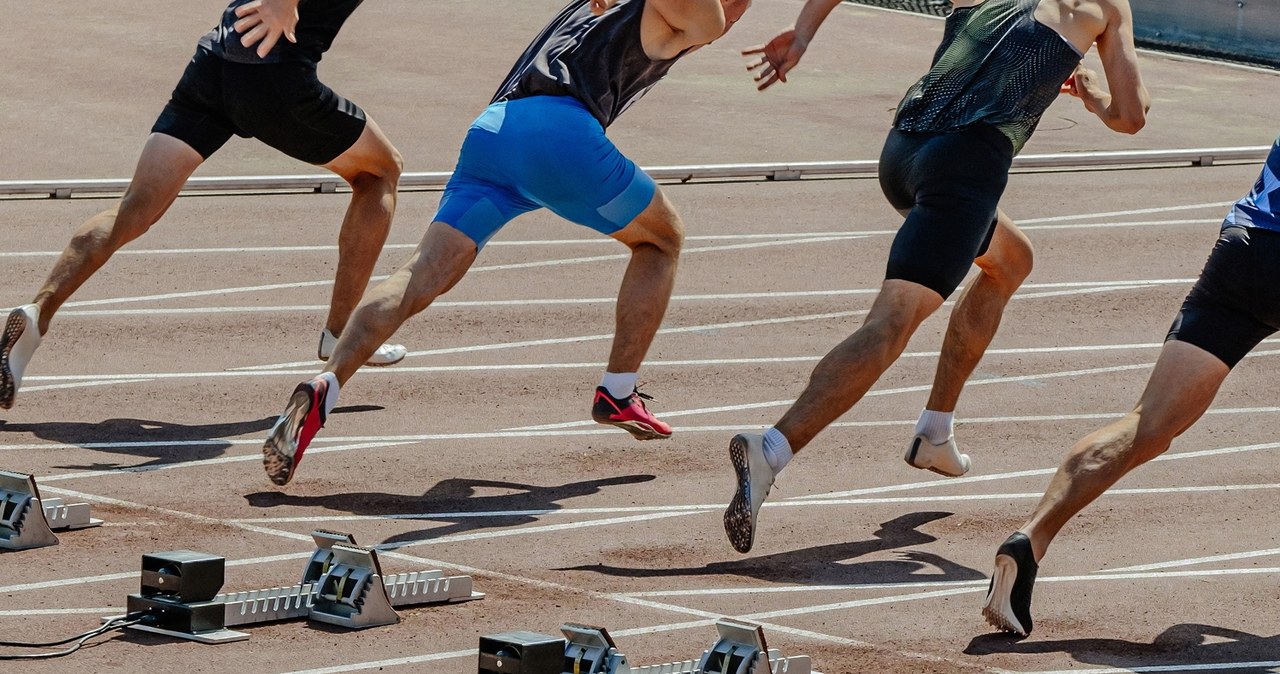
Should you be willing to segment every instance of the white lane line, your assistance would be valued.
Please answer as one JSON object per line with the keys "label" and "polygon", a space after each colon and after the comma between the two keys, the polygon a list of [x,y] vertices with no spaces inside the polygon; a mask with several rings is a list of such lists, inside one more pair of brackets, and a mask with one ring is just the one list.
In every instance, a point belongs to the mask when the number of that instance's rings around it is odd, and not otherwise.
{"label": "white lane line", "polygon": [[[298,376],[302,373],[292,369],[275,370],[223,370],[199,372],[167,372],[108,374],[35,375],[26,377],[23,381],[32,382],[84,381],[90,379],[122,382],[167,379],[272,376]],[[578,362],[528,363],[500,363],[476,365],[399,366],[386,368],[369,368],[361,372],[370,376],[395,376],[404,373],[445,373],[479,371],[581,369],[604,368],[605,362]],[[988,349],[986,357],[1008,355],[1029,355],[1159,349],[1164,343],[1150,342],[1146,343],[1134,343],[1039,347],[1017,347]],[[645,367],[667,367],[748,365],[817,362],[822,355],[796,356],[653,360],[645,363]],[[940,351],[913,351],[903,353],[899,358],[937,358]],[[1262,343],[1280,343],[1280,338],[1272,338]]]}
{"label": "white lane line", "polygon": [[[612,333],[563,338],[555,338],[436,349],[408,353],[410,357],[511,349],[516,348],[609,340],[613,337]],[[867,309],[848,312],[841,312],[756,320],[661,329],[658,334],[670,334],[718,329],[729,329],[839,318],[866,315]],[[299,367],[314,368],[315,361],[307,360],[282,363],[231,368],[230,372],[252,371]],[[1020,299],[1077,294],[1088,294],[1096,291],[1091,288],[1075,291],[1053,292],[1014,295]],[[1148,287],[1151,283],[1129,284],[1118,284],[1105,290],[1120,290],[1135,287]],[[67,384],[60,388],[75,388],[81,384]],[[403,366],[396,371],[408,371]],[[104,385],[94,381],[93,385]]]}
{"label": "white lane line", "polygon": [[[173,255],[212,254],[222,255],[251,253],[337,252],[338,246],[327,245],[187,248],[145,249],[122,249],[113,254],[119,256]],[[823,232],[783,232],[710,235],[687,235],[684,241],[763,240],[790,238],[847,237],[851,235],[868,235],[873,232],[847,230]],[[486,247],[511,247],[612,244],[617,242],[608,236],[582,239],[498,240],[487,242]],[[51,250],[47,251],[32,251],[0,252],[0,258],[25,257],[58,257],[63,251]],[[412,250],[418,247],[419,243],[406,243],[396,244],[388,243],[383,246],[384,250]]]}
{"label": "white lane line", "polygon": [[[433,349],[408,353],[407,357],[415,357],[502,350],[608,340],[613,339],[613,333],[518,341]],[[693,332],[708,331],[835,319],[866,315],[868,310],[859,310],[788,316],[775,318],[728,322],[660,329],[657,334],[677,334]],[[232,368],[235,371],[270,370],[295,367],[315,367],[315,360],[289,362]]]}
{"label": "white lane line", "polygon": [[[64,310],[57,314],[61,317],[82,317],[145,316],[248,313],[322,312],[328,310],[328,305],[291,305],[271,306],[259,305],[247,306],[173,307],[169,308]],[[880,288],[858,288],[851,289],[674,295],[671,302],[758,300],[774,300],[819,297],[839,297],[877,294]],[[609,297],[439,301],[432,303],[432,309],[453,308],[478,308],[537,305],[556,306],[567,305],[616,304],[616,296]],[[1103,292],[1134,287],[1153,287],[1163,285],[1188,285],[1196,280],[1195,279],[1163,279],[1053,283],[1028,283],[1020,287],[1023,291],[1040,288],[1090,288],[1090,292]]]}
{"label": "white lane line", "polygon": [[[1015,220],[1020,228],[1025,224],[1033,224],[1121,217],[1159,213],[1206,209],[1210,208],[1225,209],[1233,203],[1229,201],[1220,201],[1197,204],[1190,204],[1128,210],[1057,216]],[[1117,226],[1121,226],[1126,223],[1113,223]],[[1216,221],[1220,222],[1221,218]]]}
{"label": "white lane line", "polygon": [[[333,253],[337,251],[337,245],[323,245],[235,247],[210,247],[151,249],[122,249],[113,255],[120,256],[183,255],[213,254],[218,255],[249,254],[298,253],[302,252]],[[876,236],[896,233],[896,229],[881,230],[848,230],[844,231],[751,233],[712,235],[687,235],[685,241],[745,240],[760,239],[841,237],[852,235]],[[544,247],[549,246],[614,244],[608,236],[584,239],[512,240],[490,241],[486,247]],[[1101,227],[1166,226],[1221,223],[1222,217],[1178,220],[1103,222],[1080,225],[1069,225],[1068,228]],[[1209,206],[1226,207],[1230,203],[1205,205],[1178,206],[1168,209],[1150,209],[1140,212],[1103,213],[1068,216],[1071,220],[1087,220],[1096,218],[1182,210],[1198,210]],[[42,251],[12,251],[0,252],[0,258],[57,257],[61,255],[61,250]],[[383,246],[383,250],[411,250],[417,248],[418,243],[388,243]],[[1017,221],[1019,226],[1052,221],[1057,219],[1034,218]],[[1052,229],[1048,227],[1033,227],[1033,229]]]}
{"label": "white lane line", "polygon": [[[1097,374],[1105,374],[1151,368],[1155,363],[1139,363],[1139,364],[1093,368],[1060,372],[990,378],[970,381],[967,386],[975,386],[1066,378]],[[660,412],[663,418],[674,418],[693,415],[763,409],[789,406],[794,403],[794,399],[779,400]],[[531,432],[558,429],[568,429],[595,424],[591,421],[574,421],[504,429],[506,431]],[[911,386],[868,391],[862,398],[880,397],[905,393],[929,391],[932,385]]]}
{"label": "white lane line", "polygon": [[1140,571],[1144,571],[1173,568],[1225,561],[1234,561],[1276,555],[1280,554],[1280,548],[1272,548],[1263,550],[1216,555],[1190,559],[1170,561],[1112,569],[1099,570],[1095,573],[1118,573]]}
{"label": "white lane line", "polygon": [[[935,596],[936,591],[945,594],[962,594],[986,591],[990,579],[983,578],[978,580],[921,582],[893,584],[802,585],[796,586],[750,588],[710,588],[691,590],[666,590],[624,593],[617,595],[636,598],[657,597],[689,597],[728,596],[746,594],[781,594],[811,592],[831,593],[836,592],[923,589],[928,591],[903,593],[897,595],[828,604],[831,608],[822,610],[836,610],[864,605],[860,602],[887,603]],[[1189,579],[1261,575],[1269,575],[1280,571],[1280,567],[1261,568],[1211,569],[1196,571],[1137,573],[1095,573],[1083,575],[1050,576],[1037,578],[1037,583],[1091,583],[1099,581],[1115,581]],[[809,606],[793,610],[801,611],[818,607]]]}
{"label": "white lane line", "polygon": [[[725,503],[705,504],[601,507],[520,510],[402,513],[380,515],[332,515],[237,519],[227,520],[231,522],[261,524],[357,522],[405,520],[499,519],[517,517],[571,516],[630,513],[648,513],[650,517],[671,516],[723,510]],[[1043,492],[1006,493],[841,499],[806,500],[766,502],[763,507],[776,508],[826,506],[877,505],[932,502],[1003,501],[1039,499]],[[1116,489],[1105,492],[1106,496],[1186,494],[1280,490],[1280,483],[1248,484]],[[1260,553],[1243,553],[1245,557],[1280,553],[1279,549]],[[1213,561],[1219,558],[1208,558],[1204,561]],[[643,516],[636,521],[645,521]]]}
{"label": "white lane line", "polygon": [[[198,297],[218,296],[240,293],[327,286],[333,283],[332,279],[233,287],[227,288],[120,297],[67,302],[64,307],[76,307],[145,302]],[[802,244],[857,240],[867,236],[854,233],[835,236],[794,238],[781,240],[684,248],[681,255]],[[614,254],[553,259],[507,264],[480,265],[471,267],[467,273],[538,268],[624,259],[629,259],[630,253]],[[370,281],[384,281],[389,275],[376,275]]]}
{"label": "white lane line", "polygon": [[[76,389],[128,383],[146,383],[156,380],[150,376],[143,378],[132,375],[114,378],[105,378],[93,375],[81,376],[77,375],[67,378],[75,383],[24,386],[20,389],[24,393],[64,389]],[[33,376],[32,380],[39,380]]]}
{"label": "white lane line", "polygon": [[696,513],[686,512],[668,512],[666,513],[650,513],[642,515],[546,525],[531,526],[502,530],[460,534],[404,543],[394,543],[372,546],[382,551],[398,550],[450,543],[483,540],[540,533],[565,531],[614,525],[638,523],[683,516]]}
{"label": "white lane line", "polygon": [[[821,494],[792,497],[786,500],[821,500],[846,498],[870,494],[887,493],[956,485],[1040,476],[1053,474],[1057,467],[952,478],[942,478],[920,482],[866,488]],[[1166,453],[1151,460],[1152,463],[1268,450],[1280,448],[1280,442],[1274,442],[1194,451]]]}
{"label": "white lane line", "polygon": [[[263,438],[255,436],[242,438],[183,440],[96,442],[74,443],[26,443],[0,444],[0,451],[45,451],[75,449],[115,449],[161,447],[167,448],[213,446],[260,446]],[[313,446],[359,442],[365,443],[420,442],[436,440],[487,439],[527,436],[513,433],[478,432],[473,433],[401,435],[389,436],[326,436],[313,439]],[[1075,414],[978,417],[956,420],[958,425],[1104,420],[1120,418],[1125,412]],[[917,423],[915,419],[835,422],[830,428],[857,428],[911,426]],[[1280,407],[1251,407],[1247,408],[1218,408],[1207,410],[1206,415],[1244,414],[1249,415],[1267,414],[1280,412]],[[679,426],[674,429],[681,433],[710,432],[732,432],[744,430],[744,424],[721,425]],[[617,433],[614,429],[602,429],[596,434]],[[557,433],[539,433],[534,436],[555,436]],[[572,435],[586,435],[594,433],[573,432]]]}
{"label": "white lane line", "polygon": [[[139,571],[135,570],[128,572],[104,574],[48,581],[0,586],[0,594],[42,590],[60,587],[73,586],[121,580],[135,580],[139,578]],[[155,511],[168,515],[177,516],[187,519],[195,518],[204,523],[223,524],[222,520],[185,513],[102,497],[83,494],[55,488],[49,491],[63,492],[67,495],[73,495],[78,498],[93,498],[95,502],[112,505]],[[233,560],[228,559],[225,565],[230,567],[243,566],[307,559],[311,556],[311,552],[302,552]]]}
{"label": "white lane line", "polygon": [[103,616],[123,613],[121,606],[115,607],[83,608],[49,609],[0,610],[0,619],[9,617],[20,618],[43,616],[79,615],[84,614]]}
{"label": "white lane line", "polygon": [[[50,375],[33,375],[26,377],[23,381],[81,381],[89,379],[126,380],[229,377],[244,376],[299,376],[298,370],[237,369],[197,372]],[[368,375],[396,375],[400,373],[432,373],[478,371],[576,369],[604,368],[605,362],[585,362],[531,363],[500,363],[476,365],[398,366],[386,368],[368,368],[361,372]],[[989,349],[985,356],[1055,354],[1068,353],[1160,349],[1164,342],[1148,342],[1041,347],[1017,347]],[[645,362],[645,367],[694,366],[719,366],[737,364],[759,364],[805,362],[816,362],[822,355],[794,356],[654,360]],[[935,358],[941,355],[939,351],[911,351],[902,353],[901,358]],[[1280,338],[1270,338],[1261,343],[1266,344],[1280,343]]]}
{"label": "white lane line", "polygon": [[[170,470],[178,468],[187,468],[235,463],[261,461],[261,454],[256,453],[248,455],[227,456],[201,460],[110,469],[58,474],[40,478],[41,484],[45,483],[135,473],[145,473]],[[365,449],[386,448],[409,444],[408,442],[371,442],[313,448],[308,451],[309,455]]]}
{"label": "white lane line", "polygon": [[469,657],[475,659],[478,655],[478,649],[463,650],[397,658],[310,669],[291,671],[285,674],[340,674],[351,672],[431,662]]}
{"label": "white lane line", "polygon": [[992,670],[998,674],[1139,674],[1160,673],[1183,674],[1187,672],[1205,672],[1270,669],[1280,667],[1280,660],[1267,661],[1235,662],[1188,664],[1146,665],[1136,665],[1120,668],[1108,667],[1104,668],[1026,671],[1016,670]]}

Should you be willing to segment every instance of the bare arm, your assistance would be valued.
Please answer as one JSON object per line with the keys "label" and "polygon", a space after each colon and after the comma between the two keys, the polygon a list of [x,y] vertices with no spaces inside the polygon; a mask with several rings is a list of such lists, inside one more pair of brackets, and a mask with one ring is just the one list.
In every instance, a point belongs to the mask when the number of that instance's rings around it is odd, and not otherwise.
{"label": "bare arm", "polygon": [[674,45],[672,51],[679,51],[689,47],[706,44],[720,37],[726,30],[726,20],[720,0],[647,0],[647,6],[653,10],[669,30],[670,39],[662,41]]}
{"label": "bare arm", "polygon": [[779,81],[786,82],[786,74],[797,65],[818,29],[833,9],[840,4],[843,0],[807,0],[798,17],[794,27],[784,31],[764,45],[742,51],[745,56],[761,54],[760,61],[748,65],[748,70],[759,70],[754,80],[759,83],[758,89],[762,90]]}
{"label": "bare arm", "polygon": [[241,36],[241,42],[246,48],[258,44],[257,54],[261,57],[266,57],[282,36],[291,42],[296,42],[295,30],[298,19],[298,9],[299,0],[256,0],[236,8],[236,15],[241,18],[235,23],[234,28]]}
{"label": "bare arm", "polygon": [[1125,133],[1137,133],[1145,124],[1146,114],[1150,107],[1149,93],[1143,84],[1139,70],[1132,28],[1132,14],[1127,1],[1118,2],[1104,32],[1097,37],[1098,52],[1102,62],[1108,91],[1102,87],[1095,72],[1083,67],[1077,69],[1071,93],[1081,98],[1086,108],[1095,114],[1111,129]]}

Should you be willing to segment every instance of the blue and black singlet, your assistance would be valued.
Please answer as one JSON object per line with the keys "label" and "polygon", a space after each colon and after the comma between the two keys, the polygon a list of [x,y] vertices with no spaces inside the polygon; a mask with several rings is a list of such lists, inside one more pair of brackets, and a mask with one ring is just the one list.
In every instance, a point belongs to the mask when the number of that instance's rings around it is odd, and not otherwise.
{"label": "blue and black singlet", "polygon": [[645,53],[641,39],[641,24],[646,0],[620,0],[602,16],[592,15],[589,0],[572,0],[526,49],[493,97],[493,103],[541,95],[574,97],[583,103],[595,118],[606,128],[623,112],[664,77],[670,68],[687,50],[671,59],[653,60]]}

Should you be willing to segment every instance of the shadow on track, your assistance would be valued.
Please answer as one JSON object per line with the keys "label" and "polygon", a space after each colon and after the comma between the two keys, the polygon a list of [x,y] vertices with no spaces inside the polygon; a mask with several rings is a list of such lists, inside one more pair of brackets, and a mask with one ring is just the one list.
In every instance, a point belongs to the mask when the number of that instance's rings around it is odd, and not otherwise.
{"label": "shadow on track", "polygon": [[918,527],[952,515],[945,512],[918,512],[904,515],[884,523],[873,533],[874,539],[825,545],[729,561],[714,562],[694,567],[634,568],[596,564],[571,567],[557,570],[589,571],[606,575],[626,577],[650,577],[736,575],[768,582],[834,585],[888,584],[927,581],[967,581],[985,578],[981,571],[960,565],[934,554],[915,550],[899,552],[902,559],[847,563],[852,559],[874,553],[927,544],[938,540],[934,536],[917,531]]}
{"label": "shadow on track", "polygon": [[[1153,671],[1151,667],[1158,667],[1160,672],[1175,673],[1197,671],[1217,671],[1210,664],[1228,665],[1216,669],[1239,674],[1267,674],[1280,670],[1280,635],[1265,637],[1227,628],[1198,624],[1179,624],[1168,628],[1149,644],[1108,638],[1095,638],[1046,641],[1023,640],[1004,634],[989,634],[975,637],[963,653],[970,655],[987,655],[997,653],[1029,654],[1066,653],[1078,662],[1139,671]],[[1186,671],[1177,668],[1186,665]]]}
{"label": "shadow on track", "polygon": [[[97,423],[69,422],[17,423],[0,420],[0,433],[28,433],[43,440],[82,447],[96,451],[148,459],[143,463],[127,465],[115,462],[99,462],[83,465],[59,465],[54,468],[70,470],[133,470],[220,457],[233,445],[225,439],[249,435],[265,435],[276,420],[275,416],[247,421],[189,425],[171,422],[125,418],[109,419]],[[384,408],[370,405],[334,408],[332,414],[378,411]],[[131,446],[114,446],[116,443],[138,443]]]}
{"label": "shadow on track", "polygon": [[[563,509],[562,501],[595,494],[607,487],[636,484],[655,480],[654,475],[626,475],[609,478],[575,482],[554,486],[541,486],[514,482],[453,478],[440,481],[421,496],[368,492],[353,492],[320,496],[298,496],[276,491],[256,492],[245,497],[251,506],[261,508],[288,506],[316,508],[365,516],[403,516],[396,519],[446,522],[447,526],[408,532],[387,538],[379,547],[393,550],[396,545],[484,529],[518,526],[538,521],[540,514]],[[515,493],[484,495],[476,493],[483,489],[502,490]]]}
{"label": "shadow on track", "polygon": [[[60,465],[55,468],[74,470],[98,470],[135,469],[182,462],[210,459],[223,455],[232,445],[224,439],[254,433],[265,433],[275,421],[275,416],[250,421],[192,425],[142,419],[110,419],[97,423],[72,422],[16,423],[0,421],[0,433],[29,433],[40,439],[71,445],[75,445],[98,451],[147,459],[144,463],[129,465],[113,462],[97,462],[85,465]],[[113,446],[108,443],[148,443],[134,446]],[[181,442],[198,444],[176,444]]]}

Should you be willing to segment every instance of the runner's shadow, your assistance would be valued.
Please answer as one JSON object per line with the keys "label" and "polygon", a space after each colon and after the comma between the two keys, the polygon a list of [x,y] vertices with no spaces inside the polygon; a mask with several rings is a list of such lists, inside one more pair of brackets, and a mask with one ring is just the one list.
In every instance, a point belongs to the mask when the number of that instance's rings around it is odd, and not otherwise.
{"label": "runner's shadow", "polygon": [[[38,438],[64,444],[75,445],[98,451],[147,459],[145,463],[126,465],[114,462],[97,462],[85,465],[59,465],[54,468],[73,470],[99,470],[132,469],[215,458],[224,454],[232,445],[223,438],[266,432],[274,422],[275,416],[250,421],[192,425],[160,421],[120,418],[107,420],[97,423],[71,422],[15,423],[0,420],[0,433],[29,433]],[[114,443],[140,443],[133,446],[114,446]]]}
{"label": "runner's shadow", "polygon": [[636,568],[597,564],[557,569],[595,572],[606,575],[637,578],[648,577],[735,575],[768,582],[837,585],[890,584],[925,581],[965,581],[985,578],[980,571],[960,565],[935,554],[914,550],[899,552],[901,559],[847,563],[852,559],[874,553],[927,544],[938,540],[934,536],[917,531],[918,527],[952,515],[945,512],[920,512],[904,515],[884,523],[873,533],[874,539],[826,545],[730,561],[721,561],[695,567]]}
{"label": "runner's shadow", "polygon": [[[985,655],[997,653],[1031,654],[1066,653],[1079,662],[1140,671],[1156,667],[1161,671],[1175,674],[1194,671],[1207,671],[1206,663],[1230,663],[1232,672],[1243,674],[1262,674],[1276,671],[1280,642],[1280,635],[1265,637],[1227,628],[1198,624],[1178,624],[1170,627],[1155,638],[1151,644],[1104,638],[1045,641],[1023,641],[1005,634],[989,634],[975,637],[963,653],[970,655]],[[1256,667],[1239,667],[1247,663],[1261,663]],[[1182,665],[1188,666],[1187,670],[1176,669]]]}
{"label": "runner's shadow", "polygon": [[[440,481],[421,496],[366,492],[347,493],[322,496],[297,496],[278,491],[258,492],[244,496],[251,506],[262,508],[286,506],[321,508],[355,515],[444,522],[446,526],[403,533],[387,538],[379,548],[393,549],[402,544],[484,529],[516,526],[536,522],[541,515],[563,509],[561,501],[596,494],[606,487],[636,484],[655,480],[654,475],[625,475],[611,478],[576,482],[547,487],[514,482],[453,478]],[[481,495],[476,492],[483,489],[505,490],[512,493]]]}

